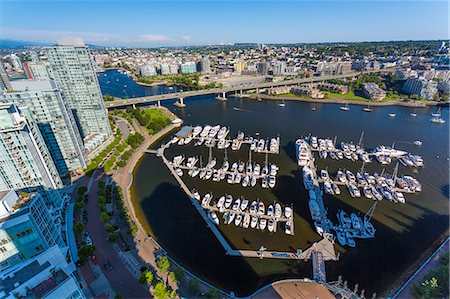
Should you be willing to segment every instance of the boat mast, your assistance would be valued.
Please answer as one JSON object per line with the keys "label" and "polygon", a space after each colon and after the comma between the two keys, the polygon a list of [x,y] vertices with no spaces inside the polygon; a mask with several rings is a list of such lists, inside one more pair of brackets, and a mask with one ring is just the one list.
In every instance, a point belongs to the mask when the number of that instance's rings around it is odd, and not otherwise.
{"label": "boat mast", "polygon": [[362,131],[359,141],[358,145],[361,146],[362,144],[362,143],[364,136],[364,131]]}
{"label": "boat mast", "polygon": [[371,207],[365,215],[364,217],[365,221],[366,221],[370,222],[373,217],[376,207],[378,202],[376,201]]}
{"label": "boat mast", "polygon": [[227,152],[227,148],[225,148],[224,157],[224,161],[228,161]]}
{"label": "boat mast", "polygon": [[394,182],[397,178],[398,172],[399,162],[397,162],[393,172],[393,174]]}
{"label": "boat mast", "polygon": [[360,172],[362,174],[364,170],[365,164],[366,162],[363,161],[363,163],[361,167]]}
{"label": "boat mast", "polygon": [[208,162],[211,162],[212,160],[212,147],[209,147],[209,155]]}
{"label": "boat mast", "polygon": [[336,146],[337,138],[337,136],[335,136],[333,144],[335,145],[333,146]]}
{"label": "boat mast", "polygon": [[268,163],[268,154],[266,151],[265,158],[265,164],[267,167]]}
{"label": "boat mast", "polygon": [[249,149],[249,162],[251,165],[252,157],[252,151],[253,150]]}

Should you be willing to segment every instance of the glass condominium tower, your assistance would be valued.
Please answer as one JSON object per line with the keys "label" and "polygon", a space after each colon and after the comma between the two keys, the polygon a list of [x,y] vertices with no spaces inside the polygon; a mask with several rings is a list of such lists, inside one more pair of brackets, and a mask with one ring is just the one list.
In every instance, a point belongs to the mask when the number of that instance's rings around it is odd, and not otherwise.
{"label": "glass condominium tower", "polygon": [[83,138],[95,133],[106,133],[108,137],[112,134],[97,77],[94,69],[89,51],[82,40],[74,38],[69,38],[58,42],[58,45],[46,48],[46,53],[54,79],[60,89],[61,89],[63,97],[67,102],[69,107],[72,111],[78,127]]}

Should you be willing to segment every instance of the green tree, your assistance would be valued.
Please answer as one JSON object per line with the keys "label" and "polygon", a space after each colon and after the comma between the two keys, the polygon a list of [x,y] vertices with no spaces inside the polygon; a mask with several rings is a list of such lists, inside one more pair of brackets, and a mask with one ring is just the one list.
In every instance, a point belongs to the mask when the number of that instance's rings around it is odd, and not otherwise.
{"label": "green tree", "polygon": [[163,282],[159,281],[155,286],[153,293],[154,297],[158,299],[168,299],[171,293],[166,287]]}
{"label": "green tree", "polygon": [[194,278],[190,278],[192,279],[189,282],[188,289],[189,293],[195,296],[200,292],[200,286],[199,281]]}
{"label": "green tree", "polygon": [[84,245],[79,248],[78,253],[79,257],[81,262],[84,263],[94,254],[95,250],[95,246],[91,245],[92,246]]}
{"label": "green tree", "polygon": [[169,260],[165,255],[157,260],[157,265],[158,269],[159,269],[164,273],[166,273],[170,267],[170,262]]}
{"label": "green tree", "polygon": [[80,221],[79,221],[75,223],[73,229],[75,233],[79,233],[83,232],[84,228],[85,230],[85,226],[84,222]]}
{"label": "green tree", "polygon": [[207,294],[206,297],[209,298],[213,299],[220,298],[220,294],[219,290],[215,288],[211,288]]}
{"label": "green tree", "polygon": [[152,272],[148,270],[144,270],[141,274],[139,279],[139,283],[143,284],[147,284],[148,285],[152,283],[154,276],[153,272]]}
{"label": "green tree", "polygon": [[107,213],[103,212],[100,217],[102,222],[107,223],[110,219],[110,217]]}

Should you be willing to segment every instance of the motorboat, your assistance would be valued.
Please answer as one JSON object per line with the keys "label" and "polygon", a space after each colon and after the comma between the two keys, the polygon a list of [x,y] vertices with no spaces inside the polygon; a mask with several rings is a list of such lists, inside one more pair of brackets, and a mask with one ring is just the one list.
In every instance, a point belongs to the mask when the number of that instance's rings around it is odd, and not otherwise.
{"label": "motorboat", "polygon": [[200,134],[200,137],[204,138],[208,136],[210,131],[212,127],[209,125],[205,125],[207,126],[203,127],[203,129]]}
{"label": "motorboat", "polygon": [[351,213],[350,217],[351,219],[353,228],[357,230],[361,230],[362,228],[362,222],[360,218],[356,215],[357,214]]}
{"label": "motorboat", "polygon": [[198,201],[199,201],[201,197],[200,196],[200,195],[196,189],[192,189],[191,191],[192,197],[193,198],[197,200]]}
{"label": "motorboat", "polygon": [[351,171],[347,170],[346,171],[346,176],[349,182],[356,182],[356,178],[354,174]]}
{"label": "motorboat", "polygon": [[180,168],[176,168],[175,170],[176,174],[180,177],[183,176],[183,172]]}
{"label": "motorboat", "polygon": [[235,225],[238,226],[241,224],[243,217],[241,214],[238,214],[235,219]]}
{"label": "motorboat", "polygon": [[199,177],[200,179],[204,179],[205,176],[207,171],[206,169],[201,169],[199,173]]}
{"label": "motorboat", "polygon": [[352,184],[348,184],[348,188],[351,196],[354,197],[360,197],[361,195],[361,194],[358,187],[356,185]]}
{"label": "motorboat", "polygon": [[262,186],[263,188],[267,188],[269,187],[268,182],[269,184],[268,179],[268,177],[266,176],[264,176],[262,180]]}
{"label": "motorboat", "polygon": [[380,193],[384,196],[383,197],[390,201],[393,200],[393,197],[390,191],[389,190],[388,186],[385,184],[384,183],[380,189]]}
{"label": "motorboat", "polygon": [[287,221],[285,224],[285,233],[289,235],[293,235],[293,229],[292,231],[293,225],[292,221]]}
{"label": "motorboat", "polygon": [[269,220],[267,225],[269,232],[273,232],[275,228],[274,220],[270,219],[272,220]]}
{"label": "motorboat", "polygon": [[217,138],[220,139],[224,139],[228,135],[229,131],[224,125],[223,127],[221,127],[217,134]]}
{"label": "motorboat", "polygon": [[245,163],[243,161],[239,161],[238,164],[238,172],[242,172],[241,173],[244,171],[245,167]]}
{"label": "motorboat", "polygon": [[345,111],[349,111],[350,109],[348,103],[344,106],[342,106],[341,105],[340,110]]}
{"label": "motorboat", "polygon": [[282,212],[282,208],[280,204],[278,203],[276,203],[275,206],[275,211],[274,213],[275,217],[279,218],[280,216],[281,218]]}
{"label": "motorboat", "polygon": [[252,176],[251,179],[250,183],[251,187],[254,187],[256,185],[257,181],[257,180],[256,176]]}
{"label": "motorboat", "polygon": [[187,136],[189,137],[186,137],[184,141],[184,145],[186,145],[190,143],[193,139],[192,136]]}
{"label": "motorboat", "polygon": [[338,241],[340,245],[344,246],[348,243],[346,243],[346,239],[345,232],[343,230],[339,229],[336,232],[336,234]]}
{"label": "motorboat", "polygon": [[242,187],[247,187],[249,185],[250,181],[250,177],[247,175],[243,178],[242,183]]}
{"label": "motorboat", "polygon": [[204,178],[205,180],[209,180],[212,176],[214,172],[212,171],[214,170],[209,169],[209,171],[208,169]]}
{"label": "motorboat", "polygon": [[305,187],[307,190],[311,190],[313,188],[314,184],[313,173],[311,169],[307,166],[302,167],[303,181]]}
{"label": "motorboat", "polygon": [[341,160],[345,157],[344,156],[343,152],[339,150],[340,151],[336,151],[336,156],[337,156],[339,160]]}
{"label": "motorboat", "polygon": [[179,138],[178,143],[178,145],[184,145],[184,138]]}
{"label": "motorboat", "polygon": [[372,185],[371,190],[372,194],[375,199],[379,201],[381,201],[383,199],[383,195],[373,186]]}
{"label": "motorboat", "polygon": [[276,184],[276,180],[275,176],[270,176],[269,179],[269,183],[268,181],[269,188],[274,188]]}
{"label": "motorboat", "polygon": [[198,126],[194,127],[194,128],[192,132],[192,136],[195,137],[196,137],[200,134],[202,130],[202,126]]}
{"label": "motorboat", "polygon": [[267,224],[267,219],[263,218],[261,218],[259,223],[259,227],[262,231],[263,230],[266,228]]}
{"label": "motorboat", "polygon": [[333,191],[335,195],[339,195],[340,193],[340,189],[337,184],[333,183],[331,185],[333,189]]}
{"label": "motorboat", "polygon": [[350,227],[352,223],[351,219],[350,218],[344,211],[340,211],[339,215],[338,217],[341,223],[344,227]]}
{"label": "motorboat", "polygon": [[324,192],[327,194],[333,195],[334,193],[331,183],[329,181],[325,181],[323,186],[324,188]]}
{"label": "motorboat", "polygon": [[422,141],[418,140],[417,140],[412,143],[416,146],[421,146],[423,144]]}
{"label": "motorboat", "polygon": [[244,216],[242,225],[244,228],[248,228],[251,220],[251,216],[249,214],[245,214],[245,216]]}
{"label": "motorboat", "polygon": [[350,232],[347,231],[346,234],[346,238],[347,244],[351,247],[355,247],[356,245],[355,241],[353,237]]}
{"label": "motorboat", "polygon": [[251,204],[249,209],[250,213],[255,214],[257,213],[257,209],[258,205],[257,201],[253,201]]}
{"label": "motorboat", "polygon": [[240,209],[241,211],[245,211],[247,209],[249,201],[245,199],[244,198],[241,202]]}
{"label": "motorboat", "polygon": [[217,225],[219,225],[219,219],[217,215],[214,211],[209,211],[208,215],[213,222],[214,223]]}
{"label": "motorboat", "polygon": [[347,179],[344,173],[340,170],[338,170],[336,177],[338,180],[339,181],[343,183],[347,183]]}
{"label": "motorboat", "polygon": [[232,210],[236,210],[235,211],[239,209],[241,201],[240,199],[236,199],[232,207]]}
{"label": "motorboat", "polygon": [[292,213],[292,208],[290,207],[285,207],[285,209],[284,214],[286,218],[292,218],[293,214]]}
{"label": "motorboat", "polygon": [[329,181],[330,178],[327,170],[321,170],[320,172],[320,176],[323,181]]}
{"label": "motorboat", "polygon": [[388,116],[391,117],[396,117],[396,113],[389,113]]}
{"label": "motorboat", "polygon": [[371,187],[367,186],[363,186],[363,192],[365,197],[369,199],[372,199],[373,197]]}
{"label": "motorboat", "polygon": [[241,182],[242,176],[239,172],[236,172],[235,175],[234,183],[237,184],[239,184]]}
{"label": "motorboat", "polygon": [[297,139],[295,144],[296,148],[296,153],[298,166],[302,167],[307,165],[308,163],[311,159],[311,154],[308,143],[305,140],[301,139]]}
{"label": "motorboat", "polygon": [[204,197],[202,201],[202,206],[208,206],[212,198],[212,195],[209,193],[207,193]]}
{"label": "motorboat", "polygon": [[253,168],[253,173],[255,176],[259,176],[261,172],[261,168],[260,164],[256,163],[254,167]]}
{"label": "motorboat", "polygon": [[254,216],[252,216],[251,221],[250,227],[252,228],[256,228],[256,227],[258,223],[258,217]]}
{"label": "motorboat", "polygon": [[224,206],[225,200],[225,196],[221,196],[218,201],[217,204],[217,208],[222,209]]}
{"label": "motorboat", "polygon": [[445,124],[445,120],[439,117],[435,117],[430,120],[430,121],[434,123],[441,124]]}
{"label": "motorboat", "polygon": [[228,219],[227,224],[228,224],[232,223],[236,215],[235,213],[230,212],[228,215]]}
{"label": "motorboat", "polygon": [[405,204],[405,199],[403,193],[398,191],[394,191],[396,192],[392,192],[392,194],[394,198],[397,202],[399,202],[403,204]]}
{"label": "motorboat", "polygon": [[411,190],[418,192],[421,192],[422,186],[418,181],[418,180],[410,176],[403,176],[403,178],[408,184]]}
{"label": "motorboat", "polygon": [[309,207],[312,219],[315,220],[319,220],[321,216],[320,213],[320,209],[318,204],[316,200],[312,199],[310,199],[309,202]]}
{"label": "motorboat", "polygon": [[226,209],[230,208],[231,205],[233,201],[233,197],[231,195],[227,195],[225,196],[226,200],[225,198],[225,203],[224,205]]}
{"label": "motorboat", "polygon": [[373,110],[373,109],[369,107],[371,106],[366,106],[368,107],[364,107],[362,110],[365,112],[372,112]]}
{"label": "motorboat", "polygon": [[273,216],[274,214],[274,209],[273,205],[269,205],[267,209],[267,216]]}
{"label": "motorboat", "polygon": [[264,203],[260,201],[258,204],[258,212],[256,212],[260,215],[264,215],[265,213],[265,207]]}

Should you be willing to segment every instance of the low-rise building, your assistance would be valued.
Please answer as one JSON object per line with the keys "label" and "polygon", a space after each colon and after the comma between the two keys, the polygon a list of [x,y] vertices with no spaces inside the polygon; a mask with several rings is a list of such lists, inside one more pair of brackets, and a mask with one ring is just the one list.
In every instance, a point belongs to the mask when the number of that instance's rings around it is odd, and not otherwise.
{"label": "low-rise building", "polygon": [[322,83],[317,83],[317,88],[322,91],[328,91],[334,93],[336,93],[345,94],[349,92],[349,87],[344,85],[330,83],[324,82],[320,82]]}
{"label": "low-rise building", "polygon": [[372,100],[383,100],[386,96],[386,91],[385,91],[379,87],[376,83],[363,83],[362,86],[362,90],[364,97],[365,97]]}
{"label": "low-rise building", "polygon": [[411,77],[406,81],[402,88],[404,92],[409,94],[412,95],[416,95],[427,100],[432,100],[437,92],[438,92],[438,90],[437,86],[438,86],[437,82],[433,81],[427,80],[424,78],[418,77],[420,78]]}

